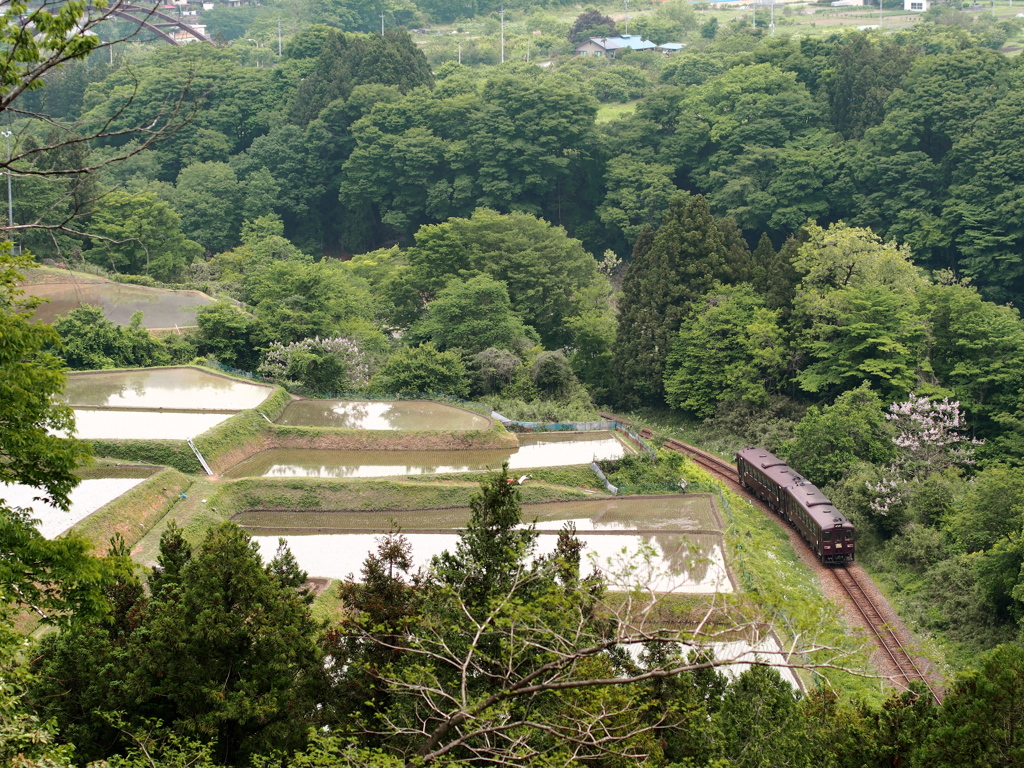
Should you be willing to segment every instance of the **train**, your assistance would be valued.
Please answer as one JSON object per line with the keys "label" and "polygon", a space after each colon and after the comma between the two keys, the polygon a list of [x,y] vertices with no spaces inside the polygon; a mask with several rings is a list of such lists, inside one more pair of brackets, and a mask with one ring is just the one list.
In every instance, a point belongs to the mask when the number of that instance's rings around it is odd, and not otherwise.
{"label": "train", "polygon": [[793,525],[813,550],[823,564],[838,565],[855,561],[855,530],[853,525],[818,488],[801,476],[780,459],[763,449],[751,446],[736,453],[736,462],[740,485],[766,503],[771,509]]}

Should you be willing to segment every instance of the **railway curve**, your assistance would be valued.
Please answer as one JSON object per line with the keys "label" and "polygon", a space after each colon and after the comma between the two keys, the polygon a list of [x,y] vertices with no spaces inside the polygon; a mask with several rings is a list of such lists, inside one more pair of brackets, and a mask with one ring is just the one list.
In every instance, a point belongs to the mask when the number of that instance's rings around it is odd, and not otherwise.
{"label": "railway curve", "polygon": [[[812,561],[822,580],[831,579],[839,588],[872,635],[882,655],[896,672],[890,679],[901,679],[905,685],[915,681],[923,683],[937,704],[941,704],[941,696],[914,660],[897,634],[885,619],[883,610],[878,606],[872,594],[880,594],[870,578],[856,564],[846,567],[826,567],[812,557],[804,559]],[[780,524],[784,523],[764,502],[752,495],[740,485],[738,472],[735,466],[719,457],[673,438],[667,438],[662,441],[663,447],[686,454],[704,468],[721,479]],[[602,412],[602,417],[632,426],[630,421]],[[655,435],[650,429],[642,428],[638,433],[645,439],[654,439]],[[802,554],[806,552],[803,543],[797,535],[794,544]],[[866,578],[872,585],[866,589],[861,580]],[[791,532],[790,526],[784,526]]]}

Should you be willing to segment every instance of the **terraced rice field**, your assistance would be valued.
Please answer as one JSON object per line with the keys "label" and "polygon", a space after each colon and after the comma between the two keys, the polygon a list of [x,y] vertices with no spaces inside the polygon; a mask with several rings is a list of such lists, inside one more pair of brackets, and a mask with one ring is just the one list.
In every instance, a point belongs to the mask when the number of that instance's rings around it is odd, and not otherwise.
{"label": "terraced rice field", "polygon": [[65,512],[42,501],[33,500],[41,494],[38,488],[20,485],[0,485],[0,499],[10,506],[32,509],[32,517],[40,521],[38,529],[45,538],[51,539],[61,534],[103,506],[142,482],[144,478],[113,477],[85,479],[70,493],[71,507],[69,511]]}
{"label": "terraced rice field", "polygon": [[[522,510],[524,522],[535,523],[539,531],[556,532],[567,522],[572,522],[580,532],[597,532],[610,533],[636,531],[721,531],[721,521],[709,497],[701,494],[687,494],[640,497],[614,497],[562,502],[524,504]],[[381,533],[390,531],[392,518],[400,517],[402,530],[408,532],[435,532],[445,529],[458,529],[464,526],[470,515],[469,507],[454,507],[445,509],[366,511],[325,511],[321,510],[279,511],[249,510],[234,516],[233,520],[253,532],[268,535],[306,532],[311,533],[356,532]]]}
{"label": "terraced rice field", "polygon": [[289,404],[277,421],[280,425],[376,430],[455,431],[482,430],[491,427],[490,419],[468,410],[440,403],[425,401],[407,401],[385,402],[325,400],[300,400]]}
{"label": "terraced rice field", "polygon": [[596,459],[621,458],[626,452],[626,447],[614,434],[606,432],[570,433],[520,436],[520,446],[517,450],[385,451],[274,449],[262,452],[243,462],[224,474],[229,477],[309,477],[342,478],[378,477],[465,472],[499,468],[504,461],[508,461],[510,468],[517,471],[532,468],[587,464]]}
{"label": "terraced rice field", "polygon": [[[524,518],[534,521],[538,533],[537,556],[554,551],[560,529],[572,521],[584,546],[585,567],[603,573],[613,590],[629,589],[639,582],[659,592],[715,593],[733,591],[724,562],[720,517],[707,496],[681,495],[535,504],[524,507]],[[301,567],[312,575],[338,579],[356,575],[365,556],[376,548],[380,533],[388,530],[394,521],[411,543],[415,567],[427,567],[432,557],[455,547],[459,529],[470,515],[467,507],[444,510],[418,510],[399,512],[244,512],[232,518],[251,531],[265,559],[272,557],[280,537],[284,537]]]}
{"label": "terraced rice field", "polygon": [[192,367],[175,367],[92,373],[69,374],[65,392],[66,401],[72,406],[91,408],[132,409],[172,409],[192,412],[217,410],[231,412],[257,407],[273,392],[271,387],[234,379]]}
{"label": "terraced rice field", "polygon": [[230,418],[232,414],[204,413],[165,413],[145,411],[75,409],[76,427],[76,436],[82,439],[104,440],[109,439],[158,439],[181,440],[194,437]]}
{"label": "terraced rice field", "polygon": [[153,329],[169,329],[196,325],[196,308],[213,303],[212,298],[198,291],[179,291],[108,282],[92,283],[54,283],[27,285],[23,286],[27,294],[48,300],[34,312],[34,319],[47,323],[66,315],[72,310],[86,304],[100,307],[108,320],[119,325],[127,325],[135,311],[143,311],[142,327]]}

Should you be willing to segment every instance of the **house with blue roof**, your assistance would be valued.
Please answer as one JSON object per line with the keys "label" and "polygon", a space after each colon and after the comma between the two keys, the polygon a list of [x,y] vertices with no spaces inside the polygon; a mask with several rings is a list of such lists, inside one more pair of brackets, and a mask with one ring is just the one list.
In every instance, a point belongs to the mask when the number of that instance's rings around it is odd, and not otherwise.
{"label": "house with blue roof", "polygon": [[587,55],[610,58],[614,58],[617,51],[625,49],[638,50],[654,50],[658,47],[652,42],[644,39],[639,35],[626,35],[617,37],[593,37],[575,47],[576,55]]}

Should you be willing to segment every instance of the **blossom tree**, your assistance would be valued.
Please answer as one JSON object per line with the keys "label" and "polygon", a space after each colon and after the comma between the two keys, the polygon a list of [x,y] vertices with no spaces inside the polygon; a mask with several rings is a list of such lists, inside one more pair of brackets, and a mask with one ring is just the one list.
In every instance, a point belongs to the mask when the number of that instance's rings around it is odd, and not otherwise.
{"label": "blossom tree", "polygon": [[894,424],[897,431],[893,441],[897,448],[897,458],[878,483],[867,482],[867,486],[874,496],[871,505],[872,510],[883,515],[903,500],[910,483],[922,481],[931,475],[955,467],[974,463],[974,447],[984,442],[965,435],[966,420],[959,401],[939,400],[910,393],[908,401],[890,404],[885,418]]}
{"label": "blossom tree", "polygon": [[365,387],[369,379],[369,367],[364,353],[355,341],[343,337],[325,338],[314,337],[287,344],[272,342],[257,372],[272,379],[294,382],[318,394],[338,393]]}

